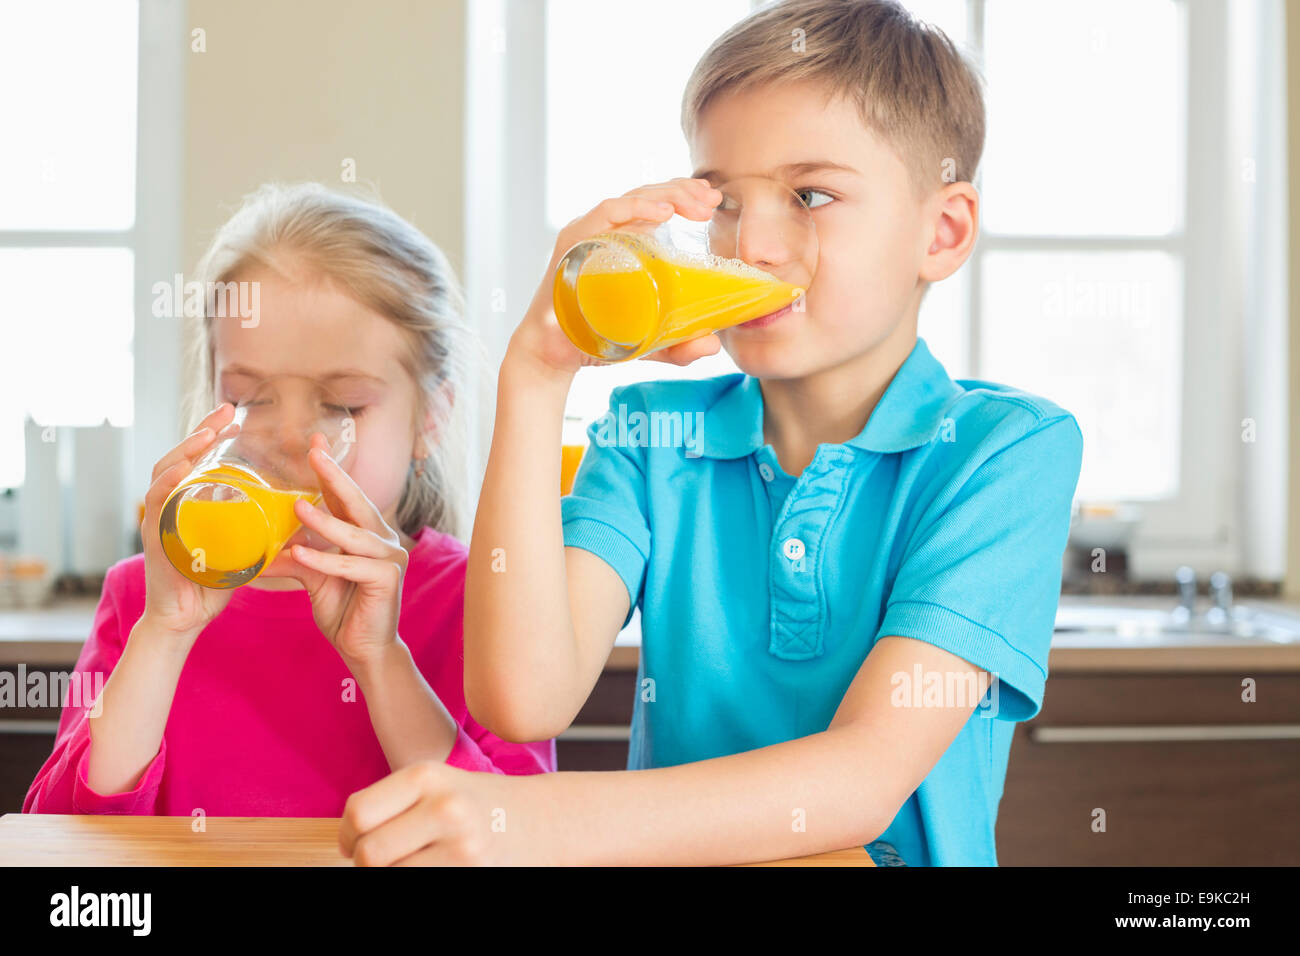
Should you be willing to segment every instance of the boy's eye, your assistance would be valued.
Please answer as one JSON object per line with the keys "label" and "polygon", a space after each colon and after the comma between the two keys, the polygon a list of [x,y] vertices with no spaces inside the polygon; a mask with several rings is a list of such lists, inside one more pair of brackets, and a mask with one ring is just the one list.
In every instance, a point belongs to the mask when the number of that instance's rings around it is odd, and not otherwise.
{"label": "boy's eye", "polygon": [[342,412],[348,416],[355,417],[364,410],[364,406],[348,406],[331,404],[326,407],[333,412]]}
{"label": "boy's eye", "polygon": [[[809,209],[816,208],[830,201],[833,201],[833,197],[826,193],[819,190],[810,189],[805,189],[797,190],[796,193],[803,205]],[[822,197],[819,201],[816,197]]]}

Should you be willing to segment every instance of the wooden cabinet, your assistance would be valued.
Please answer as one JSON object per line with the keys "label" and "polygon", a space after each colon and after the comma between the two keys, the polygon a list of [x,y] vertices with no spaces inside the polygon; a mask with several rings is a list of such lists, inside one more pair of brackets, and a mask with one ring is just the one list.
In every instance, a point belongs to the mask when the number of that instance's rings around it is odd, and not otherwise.
{"label": "wooden cabinet", "polygon": [[[24,798],[39,769],[51,753],[60,712],[59,708],[16,707],[0,707],[0,814],[21,811]],[[67,665],[48,666],[26,665],[25,673],[60,671],[71,671]],[[17,666],[0,666],[0,671],[15,675],[13,679],[17,680]]]}
{"label": "wooden cabinet", "polygon": [[[1126,674],[1103,671],[1060,674],[1049,679],[1042,712],[1032,721],[1017,726],[996,827],[1000,865],[1260,865],[1300,863],[1300,673],[1160,673]],[[571,728],[556,744],[560,770],[617,770],[626,767],[626,731],[635,694],[635,671],[607,670]],[[1257,703],[1243,703],[1241,680],[1255,677]],[[1105,810],[1105,832],[1093,832],[1094,810]]]}
{"label": "wooden cabinet", "polygon": [[[1017,726],[996,828],[1000,865],[1274,865],[1300,862],[1300,674],[1281,673],[1121,674],[1102,672],[1069,674],[1049,678],[1043,709],[1034,720]],[[1242,679],[1255,678],[1257,702],[1242,702]],[[1105,832],[1094,832],[1093,820],[1098,809],[1105,812]]]}
{"label": "wooden cabinet", "polygon": [[[1009,865],[1297,865],[1300,854],[1300,673],[1125,673],[1076,671],[1054,675],[1048,682],[1044,707],[1033,721],[1017,725],[997,825],[999,863]],[[636,688],[635,669],[608,668],[571,727],[556,743],[560,770],[620,770],[626,767],[628,730]],[[58,709],[0,708],[0,813],[19,811],[28,786],[52,748]],[[1242,678],[1255,678],[1257,703],[1242,703]],[[1105,811],[1105,832],[1092,829],[1097,809]]]}

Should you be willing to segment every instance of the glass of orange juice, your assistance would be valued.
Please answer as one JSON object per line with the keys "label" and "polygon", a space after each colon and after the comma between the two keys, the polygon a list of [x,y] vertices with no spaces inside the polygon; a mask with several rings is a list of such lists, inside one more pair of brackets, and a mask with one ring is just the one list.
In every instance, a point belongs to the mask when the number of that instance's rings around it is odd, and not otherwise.
{"label": "glass of orange juice", "polygon": [[578,416],[566,415],[563,422],[562,432],[561,495],[567,495],[571,493],[578,468],[585,453],[587,445],[587,438],[582,418]]}
{"label": "glass of orange juice", "polygon": [[818,244],[811,210],[798,193],[781,182],[761,177],[742,177],[718,186],[724,197],[708,222],[689,220],[677,214],[665,223],[636,222],[573,245],[560,260],[554,277],[553,302],[557,320],[569,339],[583,352],[607,362],[629,361],[670,345],[790,309],[802,310],[803,298],[816,270]]}
{"label": "glass of orange juice", "polygon": [[280,376],[252,384],[236,402],[235,419],[219,437],[219,442],[165,500],[158,527],[164,551],[175,568],[195,583],[218,590],[247,584],[261,574],[301,527],[292,507],[299,498],[316,505],[322,497],[318,479],[307,458],[314,433],[323,434],[330,456],[345,465],[355,438],[355,424],[347,408],[320,383],[300,376]]}

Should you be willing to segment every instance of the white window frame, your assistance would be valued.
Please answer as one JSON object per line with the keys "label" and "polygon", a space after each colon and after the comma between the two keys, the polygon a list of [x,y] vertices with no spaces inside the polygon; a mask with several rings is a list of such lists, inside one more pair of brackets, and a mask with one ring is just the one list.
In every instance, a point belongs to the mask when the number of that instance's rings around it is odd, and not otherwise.
{"label": "white window frame", "polygon": [[[188,50],[188,3],[140,0],[138,7],[137,123],[134,224],[125,230],[0,230],[0,248],[126,248],[133,252],[133,424],[108,445],[115,460],[75,461],[69,455],[75,444],[74,429],[59,427],[56,439],[62,446],[57,474],[43,474],[48,463],[29,461],[25,481],[15,495],[20,510],[25,499],[50,493],[37,485],[67,485],[75,475],[120,475],[119,525],[109,529],[113,536],[113,551],[119,558],[129,553],[138,524],[135,507],[147,490],[154,462],[180,438],[179,398],[182,379],[182,330],[180,321],[151,316],[152,284],[181,272],[182,141],[185,127],[184,60]],[[49,532],[42,527],[41,540],[31,540],[20,531],[20,549],[50,560],[53,572],[96,573],[104,568],[77,566],[69,527],[70,513],[65,511],[59,540],[48,540]]]}
{"label": "white window frame", "polygon": [[[1131,576],[1165,578],[1179,565],[1280,578],[1284,547],[1276,505],[1285,503],[1285,443],[1269,442],[1243,456],[1240,424],[1249,409],[1286,434],[1285,141],[1273,127],[1281,128],[1284,65],[1280,42],[1282,12],[1274,0],[1243,0],[1261,5],[1246,38],[1229,15],[1242,0],[1178,0],[1185,42],[1185,211],[1182,230],[1168,237],[1008,236],[982,231],[966,271],[966,336],[971,376],[980,377],[980,273],[986,253],[1009,250],[1160,250],[1182,259],[1184,309],[1179,491],[1174,499],[1139,503],[1145,518],[1129,554]],[[470,7],[468,176],[467,283],[471,311],[483,331],[490,365],[498,367],[509,336],[529,302],[556,239],[546,217],[545,3],[481,0]],[[1248,82],[1255,115],[1231,109],[1230,47],[1244,40],[1257,47],[1258,69]],[[494,390],[487,384],[483,393],[471,487],[477,488],[491,435]],[[1258,158],[1258,189],[1246,200],[1230,186],[1238,180],[1238,152],[1245,144]],[[985,0],[967,0],[967,46],[981,67]]]}

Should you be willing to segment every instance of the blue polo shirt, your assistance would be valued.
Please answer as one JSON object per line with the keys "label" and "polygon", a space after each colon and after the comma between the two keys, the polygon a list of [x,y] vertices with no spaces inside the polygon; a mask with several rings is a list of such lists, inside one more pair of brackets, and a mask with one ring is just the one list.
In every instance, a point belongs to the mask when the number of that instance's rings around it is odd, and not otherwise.
{"label": "blue polo shirt", "polygon": [[562,508],[565,543],[597,554],[619,574],[641,615],[642,643],[628,769],[669,766],[746,751],[825,731],[849,685],[879,637],[897,635],[930,642],[998,677],[958,735],[882,835],[909,865],[996,865],[994,830],[1015,723],[1033,717],[1041,706],[1073,496],[1081,466],[1082,436],[1074,416],[1049,400],[1006,385],[980,380],[952,380],[919,337],[859,434],[842,444],[822,444],[800,476],[785,474],[764,437],[760,381],[744,374],[635,384],[613,389],[610,412],[589,427],[590,445]]}

